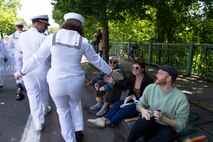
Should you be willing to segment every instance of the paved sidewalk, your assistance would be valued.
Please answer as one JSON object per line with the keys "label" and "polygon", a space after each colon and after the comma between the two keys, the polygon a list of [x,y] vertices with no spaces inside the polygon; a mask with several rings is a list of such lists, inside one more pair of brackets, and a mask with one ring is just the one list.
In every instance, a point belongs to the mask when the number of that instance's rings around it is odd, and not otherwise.
{"label": "paved sidewalk", "polygon": [[[213,82],[207,81],[202,80],[192,76],[188,77],[184,77],[183,75],[179,75],[175,84],[184,93],[185,93],[189,100],[190,104],[191,113],[197,115],[199,115],[198,116],[197,120],[190,121],[191,124],[198,129],[204,133],[209,137],[212,142],[213,140]],[[152,66],[146,66],[146,70],[148,74],[150,74],[153,78],[155,81],[155,76],[157,72],[157,68],[156,68]],[[127,69],[130,69],[132,62],[125,60],[119,59],[119,63],[124,67]]]}
{"label": "paved sidewalk", "polygon": [[[196,128],[202,132],[210,138],[210,141],[213,141],[213,82],[209,82],[207,81],[201,80],[195,77],[184,77],[183,75],[179,75],[175,84],[182,92],[186,94],[188,98],[190,103],[190,107],[192,114],[198,115],[198,119],[197,117],[196,120],[191,120],[190,123]],[[119,59],[119,63],[128,71],[130,71],[130,68],[132,64],[132,62],[125,60]],[[157,72],[156,68],[152,66],[146,66],[146,70],[148,74],[150,74],[153,78],[155,81],[155,76]],[[89,76],[90,80],[92,77],[93,71],[88,71],[87,69],[87,77]],[[85,128],[87,129],[91,129],[90,126],[89,128]],[[190,117],[193,118],[193,115]],[[82,105],[87,105],[85,104],[84,104]]]}

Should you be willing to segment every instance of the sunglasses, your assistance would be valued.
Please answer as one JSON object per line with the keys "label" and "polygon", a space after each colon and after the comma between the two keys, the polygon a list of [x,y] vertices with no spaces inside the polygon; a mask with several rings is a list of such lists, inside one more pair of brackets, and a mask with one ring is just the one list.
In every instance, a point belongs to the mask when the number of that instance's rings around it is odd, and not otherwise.
{"label": "sunglasses", "polygon": [[114,61],[115,62],[112,61],[108,62],[111,64],[116,64],[118,62]]}
{"label": "sunglasses", "polygon": [[139,70],[141,68],[138,66],[133,66],[132,65],[131,70]]}

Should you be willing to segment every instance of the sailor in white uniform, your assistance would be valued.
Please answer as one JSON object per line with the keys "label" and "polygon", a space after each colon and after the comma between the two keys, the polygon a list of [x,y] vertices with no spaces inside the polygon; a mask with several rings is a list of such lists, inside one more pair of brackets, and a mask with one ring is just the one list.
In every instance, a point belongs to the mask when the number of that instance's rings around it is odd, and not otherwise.
{"label": "sailor in white uniform", "polygon": [[4,87],[3,86],[2,71],[4,68],[4,66],[3,68],[5,61],[6,63],[8,59],[7,56],[8,56],[7,51],[4,44],[3,40],[0,36],[0,70],[1,68],[0,73],[0,88]]}
{"label": "sailor in white uniform", "polygon": [[[16,31],[9,36],[8,48],[14,49],[14,54],[16,66],[16,70],[19,71],[21,70],[23,62],[22,61],[22,56],[19,50],[18,51],[17,43],[20,35],[23,31],[24,26],[24,22],[20,21],[17,21],[16,23],[15,21]],[[19,102],[20,101],[24,99],[24,95],[23,93],[24,89],[24,85],[23,80],[22,78],[19,78],[17,81],[16,79],[17,89],[16,95],[17,94],[16,98]]]}
{"label": "sailor in white uniform", "polygon": [[[43,125],[45,121],[44,115],[45,115],[51,111],[51,107],[49,105],[49,90],[48,85],[46,79],[47,71],[49,70],[50,66],[50,62],[47,57],[47,59],[34,70],[25,76],[23,78],[29,101],[30,108],[31,114],[35,127],[36,131],[40,131],[43,129]],[[23,57],[23,63],[24,63],[38,51],[42,42],[43,42],[46,37],[43,33],[47,29],[49,25],[48,20],[48,16],[46,15],[41,15],[31,18],[32,22],[32,27],[27,31],[20,34],[19,39],[17,45],[20,52],[22,53]]]}
{"label": "sailor in white uniform", "polygon": [[50,92],[52,98],[56,105],[57,111],[59,118],[61,128],[61,132],[63,137],[66,142],[76,142],[75,130],[78,128],[80,131],[83,127],[83,118],[81,105],[79,105],[81,102],[81,97],[84,93],[84,88],[85,72],[81,65],[81,59],[83,55],[95,66],[99,69],[106,73],[117,77],[119,73],[112,71],[111,67],[96,53],[93,47],[84,36],[83,28],[84,18],[80,14],[74,13],[68,13],[64,15],[65,22],[61,26],[61,28],[56,34],[48,36],[42,44],[40,48],[37,53],[32,56],[23,66],[21,72],[17,72],[13,75],[17,78],[26,74],[26,76],[32,72],[38,66],[44,62],[49,55],[51,55],[51,67],[48,72],[47,79],[49,84]]}

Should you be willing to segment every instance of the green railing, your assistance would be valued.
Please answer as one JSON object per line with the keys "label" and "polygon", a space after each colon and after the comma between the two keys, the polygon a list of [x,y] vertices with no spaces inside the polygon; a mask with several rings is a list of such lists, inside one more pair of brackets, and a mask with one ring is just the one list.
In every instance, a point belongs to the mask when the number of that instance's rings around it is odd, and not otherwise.
{"label": "green railing", "polygon": [[159,64],[165,64],[174,65],[178,70],[186,75],[195,75],[200,77],[204,79],[211,80],[213,81],[213,44],[200,44],[192,43],[194,42],[184,44],[180,43],[146,43],[120,42],[114,42],[110,44],[110,50],[109,54],[112,55],[129,60],[137,60],[135,59],[144,60],[146,63],[154,65]]}

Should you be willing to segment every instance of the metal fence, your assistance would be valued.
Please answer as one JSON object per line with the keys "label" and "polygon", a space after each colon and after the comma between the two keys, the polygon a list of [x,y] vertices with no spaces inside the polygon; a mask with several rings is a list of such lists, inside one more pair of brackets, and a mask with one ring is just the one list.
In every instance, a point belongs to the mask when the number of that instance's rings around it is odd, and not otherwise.
{"label": "metal fence", "polygon": [[213,81],[213,44],[200,44],[192,43],[194,42],[184,44],[180,43],[155,43],[125,42],[114,42],[110,44],[110,49],[109,54],[112,55],[129,60],[137,60],[137,59],[145,61],[146,63],[154,65],[159,64],[163,64],[174,65],[178,70],[186,75],[195,75],[200,77],[201,78]]}

